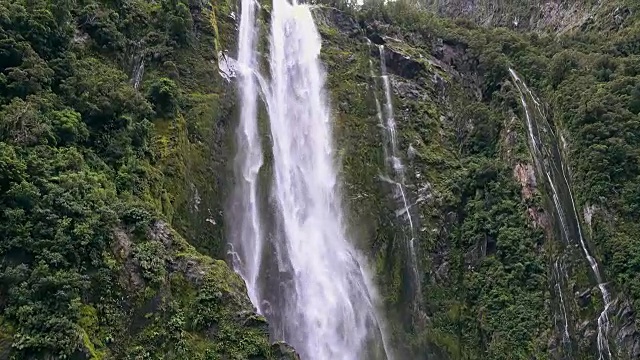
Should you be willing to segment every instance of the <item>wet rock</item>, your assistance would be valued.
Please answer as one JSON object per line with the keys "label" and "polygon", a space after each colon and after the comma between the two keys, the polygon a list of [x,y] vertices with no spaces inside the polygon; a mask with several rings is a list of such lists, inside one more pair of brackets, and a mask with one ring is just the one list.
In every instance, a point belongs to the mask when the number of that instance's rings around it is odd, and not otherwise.
{"label": "wet rock", "polygon": [[227,52],[220,51],[218,54],[218,65],[219,73],[222,77],[224,79],[229,83],[237,76],[239,70],[239,66],[236,60],[229,56]]}
{"label": "wet rock", "polygon": [[627,356],[632,359],[636,359],[640,358],[640,333],[637,328],[635,320],[635,314],[632,305],[627,299],[623,301],[617,301],[610,310],[610,313],[615,314],[613,324],[613,330],[617,347]]}
{"label": "wet rock", "polygon": [[554,335],[556,334],[552,334],[549,338],[547,345],[547,347],[549,351],[551,354],[555,354],[558,352],[559,348],[559,342],[560,342],[557,336]]}
{"label": "wet rock", "polygon": [[406,79],[416,79],[427,69],[423,61],[418,61],[392,47],[384,47],[384,55],[387,67],[390,71],[390,72],[398,75]]}
{"label": "wet rock", "polygon": [[591,289],[589,289],[580,294],[577,294],[577,301],[579,306],[583,308],[588,307],[591,303],[591,299],[592,295],[591,293]]}
{"label": "wet rock", "polygon": [[371,41],[372,42],[377,45],[383,45],[386,43],[382,36],[381,37],[378,33],[374,33],[369,35],[368,36],[368,37]]}
{"label": "wet rock", "polygon": [[486,240],[485,247],[485,256],[495,254],[495,253],[497,249],[497,243],[496,239],[492,237],[488,237]]}
{"label": "wet rock", "polygon": [[299,356],[293,348],[289,345],[283,342],[275,342],[271,347],[273,356],[275,360],[300,360]]}
{"label": "wet rock", "polygon": [[529,164],[518,163],[514,168],[513,174],[520,184],[523,199],[527,200],[532,198],[537,188],[537,183],[533,166]]}
{"label": "wet rock", "polygon": [[197,213],[199,210],[199,205],[201,204],[202,200],[202,199],[199,193],[198,189],[194,183],[190,183],[189,185],[192,195],[191,200],[190,198],[191,209],[190,209],[192,213]]}
{"label": "wet rock", "polygon": [[263,333],[268,336],[269,332],[269,325],[264,317],[257,314],[252,311],[242,311],[237,314],[239,321],[239,323],[248,328],[252,328],[260,330]]}
{"label": "wet rock", "polygon": [[[535,175],[535,169],[531,164],[517,163],[514,168],[513,173],[515,179],[517,180],[521,187],[522,198],[526,203],[530,203],[534,196],[537,190],[537,181]],[[551,237],[552,230],[545,212],[544,210],[534,206],[528,206],[527,212],[534,225],[544,229]]]}
{"label": "wet rock", "polygon": [[447,84],[445,79],[443,78],[438,74],[434,74],[432,80],[434,84],[439,96],[441,100],[445,100],[445,99],[447,92]]}
{"label": "wet rock", "polygon": [[508,5],[504,4],[489,6],[485,2],[466,0],[442,0],[429,2],[434,5],[437,13],[454,18],[464,18],[483,26],[505,27],[529,30],[554,30],[562,32],[582,25],[591,15],[597,7],[597,3],[589,4],[580,1],[534,0],[524,2],[520,5],[512,3]]}
{"label": "wet rock", "polygon": [[627,19],[628,18],[632,15],[632,11],[629,8],[625,7],[617,7],[612,14],[613,22],[616,24],[618,28],[621,28]]}
{"label": "wet rock", "polygon": [[363,32],[359,24],[355,21],[353,17],[335,8],[321,6],[313,7],[312,13],[317,26],[326,26],[336,28],[341,32],[350,37],[354,37],[361,36]]}
{"label": "wet rock", "polygon": [[423,101],[428,99],[428,96],[426,92],[414,82],[410,81],[406,81],[405,79],[396,77],[390,77],[391,83],[394,89],[394,93],[398,94],[399,97],[417,101],[423,100]]}
{"label": "wet rock", "polygon": [[595,318],[593,321],[589,320],[586,320],[576,325],[576,332],[582,344],[582,347],[587,348],[592,344],[593,344],[597,335],[596,322]]}
{"label": "wet rock", "polygon": [[585,223],[590,227],[591,229],[593,216],[597,210],[597,207],[594,205],[587,205],[584,209],[584,210],[583,214]]}

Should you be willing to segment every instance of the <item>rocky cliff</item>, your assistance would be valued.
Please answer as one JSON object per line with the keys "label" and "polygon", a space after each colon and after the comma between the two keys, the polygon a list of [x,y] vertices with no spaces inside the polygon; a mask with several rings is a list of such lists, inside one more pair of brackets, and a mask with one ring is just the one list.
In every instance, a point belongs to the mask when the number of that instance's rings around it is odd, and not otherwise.
{"label": "rocky cliff", "polygon": [[597,1],[560,1],[556,0],[544,1],[506,1],[484,0],[425,0],[424,6],[448,17],[468,19],[488,27],[503,27],[520,30],[557,31],[562,32],[574,28],[578,28],[589,21],[592,21],[597,10],[602,4]]}
{"label": "rocky cliff", "polygon": [[[325,41],[325,58],[337,114],[337,126],[354,230],[362,240],[364,250],[376,261],[379,279],[400,353],[409,358],[559,358],[590,358],[605,350],[601,337],[614,358],[637,358],[639,339],[635,311],[628,300],[634,298],[634,285],[607,280],[615,295],[611,304],[604,304],[588,263],[578,248],[563,246],[561,221],[556,218],[552,189],[545,186],[546,173],[536,171],[525,113],[516,87],[508,75],[508,67],[515,67],[537,86],[541,97],[549,99],[543,111],[550,114],[551,132],[562,134],[563,157],[570,169],[584,168],[582,161],[571,157],[583,146],[580,133],[566,119],[570,98],[562,98],[562,105],[554,102],[559,93],[586,81],[611,81],[616,75],[595,80],[585,67],[591,61],[581,55],[572,75],[558,69],[562,56],[555,54],[563,48],[570,52],[575,41],[586,41],[598,48],[595,30],[605,32],[615,48],[626,49],[616,58],[608,57],[606,61],[617,62],[619,81],[636,73],[622,70],[635,48],[638,30],[634,15],[621,19],[614,14],[632,14],[636,11],[623,3],[598,8],[599,20],[587,23],[542,16],[540,22],[508,31],[491,27],[504,24],[491,20],[483,29],[457,21],[453,23],[429,14],[424,7],[396,3],[385,6],[371,5],[354,13],[349,8],[318,8],[317,15]],[[381,54],[389,72],[403,161],[409,173],[411,208],[419,224],[419,265],[421,269],[422,291],[415,302],[407,263],[409,259],[400,235],[404,230],[396,214],[402,213],[391,199],[392,190],[384,177],[383,135],[374,109],[381,96],[379,85]],[[609,279],[626,277],[609,262],[614,252],[612,240],[631,246],[626,235],[609,233],[632,228],[626,220],[608,218],[608,230],[593,228],[593,215],[578,220],[591,232],[586,235]],[[572,171],[578,196],[585,209],[592,209],[580,191],[587,191],[577,169]],[[490,13],[497,17],[524,8],[516,3],[495,7]],[[606,111],[590,120],[607,127]],[[598,325],[603,312],[610,318],[605,331]],[[622,116],[633,122],[637,121],[632,112]],[[532,35],[529,30],[544,31],[542,35]],[[538,11],[536,3],[525,10]],[[583,10],[589,6],[575,3]]]}

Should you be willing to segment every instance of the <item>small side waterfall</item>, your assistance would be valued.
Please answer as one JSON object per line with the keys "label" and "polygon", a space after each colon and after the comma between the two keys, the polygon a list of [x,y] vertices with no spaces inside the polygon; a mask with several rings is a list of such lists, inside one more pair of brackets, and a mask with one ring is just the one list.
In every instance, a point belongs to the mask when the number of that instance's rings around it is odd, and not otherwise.
{"label": "small side waterfall", "polygon": [[[417,253],[415,248],[417,235],[415,220],[411,211],[412,206],[408,194],[405,173],[405,168],[401,158],[398,143],[390,80],[387,71],[384,45],[378,45],[380,64],[380,77],[384,94],[384,106],[382,107],[375,90],[374,95],[378,119],[381,127],[384,131],[384,151],[386,162],[386,173],[380,177],[393,187],[393,197],[397,201],[398,209],[395,215],[404,222],[404,240],[408,255],[408,264],[411,274],[413,301],[419,304],[421,293],[421,280],[418,267]],[[375,85],[377,84],[372,62],[370,59],[370,73]]]}
{"label": "small side waterfall", "polygon": [[570,347],[571,341],[569,330],[568,314],[564,297],[564,291],[563,284],[566,279],[566,271],[562,263],[561,264],[561,259],[557,258],[554,262],[554,266],[553,268],[552,275],[555,279],[555,283],[554,290],[556,291],[559,298],[559,303],[560,307],[559,309],[563,324],[562,325],[564,330],[562,333],[562,338],[563,344],[568,345],[569,354],[573,351]]}
{"label": "small side waterfall", "polygon": [[[608,338],[609,326],[608,312],[611,305],[611,297],[601,274],[597,261],[590,253],[583,233],[569,180],[568,170],[562,159],[557,138],[547,119],[539,101],[513,69],[509,69],[512,79],[520,94],[520,98],[525,114],[532,155],[539,173],[543,173],[550,188],[555,209],[562,228],[561,233],[565,242],[570,245],[577,242],[590,266],[593,275],[602,296],[604,307],[597,320],[598,324],[597,346],[600,360],[612,359]],[[547,142],[541,140],[542,136],[548,136],[551,140]],[[560,298],[562,308],[566,310],[564,299]],[[533,103],[533,110],[528,104]]]}
{"label": "small side waterfall", "polygon": [[[309,6],[285,0],[274,0],[270,20],[269,78],[262,76],[256,57],[256,38],[255,1],[242,0],[239,58],[239,81],[241,100],[240,121],[237,134],[236,178],[237,182],[232,203],[231,235],[234,266],[246,281],[252,303],[269,319],[272,338],[292,344],[304,360],[392,360],[392,355],[386,340],[383,321],[377,313],[377,295],[363,257],[359,253],[348,236],[342,208],[332,131],[331,113],[324,86],[325,74],[319,59],[322,43]],[[270,136],[260,133],[257,123],[258,93],[264,102],[268,115]],[[271,148],[262,150],[261,136],[269,139]],[[271,161],[263,161],[263,151],[271,150]],[[273,177],[270,184],[261,183],[270,171]],[[271,185],[269,196],[260,195]]]}
{"label": "small side waterfall", "polygon": [[145,65],[145,49],[143,45],[139,43],[136,43],[133,48],[132,53],[133,53],[130,66],[131,68],[130,82],[136,90],[139,89],[141,83],[144,75]]}

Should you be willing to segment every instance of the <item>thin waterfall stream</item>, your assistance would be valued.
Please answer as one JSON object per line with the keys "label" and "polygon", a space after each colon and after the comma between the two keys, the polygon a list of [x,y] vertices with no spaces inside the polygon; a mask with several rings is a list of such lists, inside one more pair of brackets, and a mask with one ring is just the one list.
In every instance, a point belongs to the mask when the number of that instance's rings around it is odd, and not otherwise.
{"label": "thin waterfall stream", "polygon": [[[320,59],[321,39],[314,22],[310,6],[284,0],[274,0],[271,15],[269,43],[269,77],[262,76],[256,57],[256,3],[251,0],[243,0],[239,33],[239,87],[241,106],[237,138],[235,176],[237,180],[232,205],[236,219],[231,230],[233,265],[246,282],[252,303],[269,319],[272,338],[292,344],[303,359],[337,360],[392,359],[384,329],[384,323],[377,311],[377,294],[364,258],[353,245],[345,223],[332,131],[332,120],[325,87],[325,74]],[[259,93],[264,103],[268,117],[268,134],[261,134],[258,125]],[[260,141],[266,138],[272,147],[263,149]],[[272,182],[265,184],[263,174],[269,174]],[[272,156],[263,156],[263,151],[270,151]],[[260,195],[268,188],[268,196]]]}
{"label": "thin waterfall stream", "polygon": [[[421,291],[421,283],[415,246],[417,235],[415,222],[411,210],[412,205],[409,199],[404,165],[401,157],[398,143],[397,130],[394,112],[391,85],[387,70],[384,45],[378,45],[380,65],[380,75],[384,96],[384,103],[382,107],[374,88],[374,95],[377,113],[377,117],[384,132],[384,149],[386,172],[381,178],[393,186],[393,197],[398,203],[400,209],[396,211],[397,217],[402,218],[406,223],[404,237],[408,255],[408,265],[410,269],[413,301],[419,302]],[[375,76],[371,59],[370,62],[370,72],[375,86]]]}
{"label": "thin waterfall stream", "polygon": [[[604,307],[597,320],[598,327],[597,344],[599,360],[612,359],[608,338],[609,326],[608,312],[612,302],[610,294],[603,279],[596,259],[591,255],[584,237],[571,187],[569,181],[568,170],[562,159],[557,138],[552,129],[545,115],[539,100],[521,79],[513,69],[508,69],[513,81],[520,95],[520,99],[524,110],[530,142],[531,150],[538,172],[543,173],[550,187],[554,204],[562,229],[561,233],[567,244],[578,243],[589,265],[601,294]],[[541,127],[545,134],[550,136],[551,144],[546,144],[541,139]],[[566,308],[563,297],[560,297],[561,305],[566,315]],[[529,102],[533,103],[536,116],[532,112]],[[544,123],[538,123],[539,118]]]}

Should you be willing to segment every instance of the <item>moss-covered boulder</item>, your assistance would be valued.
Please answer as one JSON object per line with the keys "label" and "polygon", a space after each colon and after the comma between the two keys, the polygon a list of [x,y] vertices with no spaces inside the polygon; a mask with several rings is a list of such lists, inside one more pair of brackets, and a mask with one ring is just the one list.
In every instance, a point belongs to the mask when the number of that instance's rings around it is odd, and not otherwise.
{"label": "moss-covered boulder", "polygon": [[112,263],[118,282],[117,307],[110,310],[123,312],[115,317],[103,308],[89,312],[96,321],[114,320],[112,339],[107,343],[101,338],[104,328],[95,328],[89,320],[82,330],[87,333],[90,341],[87,345],[88,353],[99,358],[129,358],[198,359],[288,359],[296,353],[284,344],[270,344],[267,323],[264,317],[258,315],[248,298],[243,280],[228,267],[225,262],[200,254],[165,222],[157,220],[151,222],[144,231],[121,228],[115,230]]}

